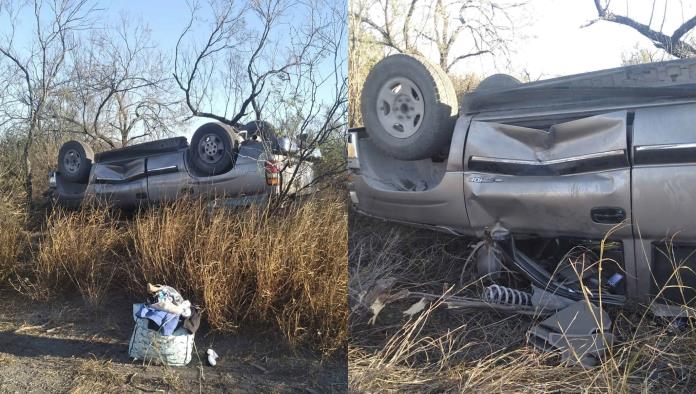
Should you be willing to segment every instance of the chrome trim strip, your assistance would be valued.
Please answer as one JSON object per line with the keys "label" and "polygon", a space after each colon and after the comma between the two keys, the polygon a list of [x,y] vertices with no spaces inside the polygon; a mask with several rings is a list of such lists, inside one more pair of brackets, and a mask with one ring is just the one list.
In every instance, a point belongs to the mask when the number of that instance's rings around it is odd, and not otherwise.
{"label": "chrome trim strip", "polygon": [[611,151],[596,153],[574,156],[566,158],[543,161],[524,160],[516,159],[506,159],[476,156],[471,156],[469,160],[474,161],[494,163],[514,164],[523,165],[537,165],[541,166],[559,164],[578,161],[608,157],[622,156],[625,154],[623,150],[614,150]]}
{"label": "chrome trim strip", "polygon": [[696,149],[696,143],[675,143],[671,144],[664,144],[646,145],[636,146],[635,149],[636,152],[662,151],[678,149]]}
{"label": "chrome trim strip", "polygon": [[143,173],[138,173],[127,177],[119,178],[110,178],[95,176],[95,183],[106,184],[119,184],[131,182],[136,181],[142,179],[146,177],[146,172],[141,172]]}
{"label": "chrome trim strip", "polygon": [[688,143],[677,143],[661,144],[634,146],[633,160],[635,165],[662,165],[691,164],[696,163],[696,143],[686,142]]}
{"label": "chrome trim strip", "polygon": [[148,169],[147,171],[148,173],[153,172],[161,172],[178,171],[178,166],[176,165],[171,165],[173,166],[161,167],[162,168]]}

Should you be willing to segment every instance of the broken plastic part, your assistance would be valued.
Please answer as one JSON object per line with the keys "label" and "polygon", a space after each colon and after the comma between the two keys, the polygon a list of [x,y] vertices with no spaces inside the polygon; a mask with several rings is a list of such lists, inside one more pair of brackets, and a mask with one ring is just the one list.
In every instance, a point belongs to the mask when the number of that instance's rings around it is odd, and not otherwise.
{"label": "broken plastic part", "polygon": [[613,343],[614,337],[609,331],[611,326],[611,320],[606,312],[593,304],[582,301],[577,301],[528,330],[528,342],[533,346],[543,351],[559,351],[563,361],[573,365],[581,365],[585,367],[592,367],[598,365],[604,353]]}

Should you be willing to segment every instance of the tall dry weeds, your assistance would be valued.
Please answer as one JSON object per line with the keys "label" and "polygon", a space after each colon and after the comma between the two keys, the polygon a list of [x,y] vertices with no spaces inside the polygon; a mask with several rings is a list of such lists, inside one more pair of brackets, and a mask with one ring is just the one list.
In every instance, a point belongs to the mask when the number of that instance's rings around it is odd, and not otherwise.
{"label": "tall dry weeds", "polygon": [[[536,321],[531,317],[498,313],[491,310],[449,311],[437,302],[431,303],[422,313],[410,318],[401,314],[415,299],[387,305],[381,313],[375,325],[367,324],[368,316],[355,310],[350,319],[349,380],[351,389],[357,392],[387,392],[408,391],[421,392],[603,392],[615,393],[638,392],[690,392],[696,380],[696,329],[692,321],[678,329],[673,322],[656,319],[643,307],[612,310],[614,333],[618,339],[602,364],[596,368],[571,367],[559,364],[559,354],[541,352],[526,345],[526,332]],[[437,235],[359,217],[351,220],[350,254],[351,284],[351,301],[365,287],[379,279],[391,276],[396,279],[393,291],[404,288],[435,293],[457,282],[462,268],[462,253],[454,258],[451,249],[457,244],[467,244],[466,239]]]}
{"label": "tall dry weeds", "polygon": [[11,277],[19,267],[21,254],[25,252],[28,244],[28,235],[24,230],[23,225],[25,220],[25,216],[23,210],[9,198],[0,194],[0,283],[2,283]]}
{"label": "tall dry weeds", "polygon": [[24,200],[22,180],[19,175],[21,171],[19,157],[15,148],[19,147],[18,143],[13,145],[6,137],[0,136],[0,149],[3,153],[0,157],[0,283],[4,282],[10,278],[17,269],[20,263],[20,257],[26,251],[28,243],[28,235],[24,228],[26,217],[22,204]]}
{"label": "tall dry weeds", "polygon": [[[99,306],[110,292],[126,289],[135,297],[143,297],[145,282],[168,284],[178,289],[189,299],[205,308],[205,316],[213,329],[229,333],[243,324],[264,324],[281,332],[291,344],[309,344],[328,354],[342,348],[347,342],[347,268],[347,217],[344,198],[335,194],[324,194],[274,210],[266,206],[254,206],[236,210],[212,208],[203,201],[182,200],[138,213],[130,220],[119,220],[112,211],[90,207],[74,211],[56,210],[49,216],[41,233],[21,267],[12,267],[4,261],[15,261],[1,253],[3,275],[21,271],[10,280],[14,287],[36,300],[45,300],[56,295],[78,292],[89,306]],[[26,251],[26,245],[16,248],[0,248],[0,253]],[[0,238],[14,233],[0,230]]]}
{"label": "tall dry weeds", "polygon": [[171,284],[205,307],[207,319],[215,330],[230,331],[245,322],[262,322],[277,327],[291,343],[309,342],[318,344],[327,353],[339,348],[346,342],[347,256],[347,230],[346,209],[342,198],[331,195],[319,197],[292,205],[280,211],[258,206],[236,211],[207,209],[202,202],[182,200],[172,205],[146,212],[136,218],[131,228],[132,252],[131,282],[137,292],[146,281]]}
{"label": "tall dry weeds", "polygon": [[67,292],[74,288],[80,293],[87,304],[93,307],[99,306],[111,288],[112,281],[123,263],[126,250],[127,234],[110,211],[85,208],[78,211],[55,210],[48,219],[46,228],[39,243],[37,252],[29,263],[28,271],[32,273],[30,283],[24,282],[24,288],[33,299],[44,300],[54,294]]}

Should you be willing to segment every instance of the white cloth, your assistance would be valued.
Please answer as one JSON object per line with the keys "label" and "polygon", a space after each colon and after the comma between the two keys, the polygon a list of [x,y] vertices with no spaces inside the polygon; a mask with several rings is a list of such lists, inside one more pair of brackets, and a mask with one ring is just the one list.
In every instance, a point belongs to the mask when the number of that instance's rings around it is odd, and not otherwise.
{"label": "white cloth", "polygon": [[188,300],[184,300],[180,305],[176,305],[169,301],[162,301],[149,305],[151,308],[174,314],[180,315],[186,318],[191,316],[191,305]]}

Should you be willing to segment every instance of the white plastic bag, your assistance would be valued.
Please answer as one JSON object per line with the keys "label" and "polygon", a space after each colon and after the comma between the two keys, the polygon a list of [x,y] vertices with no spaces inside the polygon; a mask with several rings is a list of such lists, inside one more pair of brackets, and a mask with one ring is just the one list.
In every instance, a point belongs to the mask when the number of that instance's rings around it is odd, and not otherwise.
{"label": "white plastic bag", "polygon": [[190,333],[182,327],[178,328],[169,336],[165,336],[156,331],[148,329],[148,319],[135,317],[135,312],[141,308],[143,304],[133,304],[133,314],[135,321],[135,326],[129,344],[129,356],[133,359],[172,366],[182,366],[190,363],[195,335]]}

